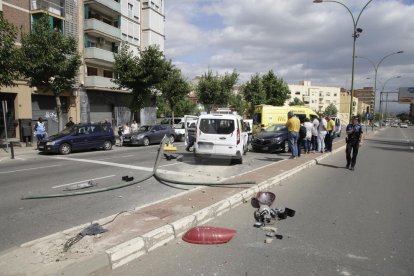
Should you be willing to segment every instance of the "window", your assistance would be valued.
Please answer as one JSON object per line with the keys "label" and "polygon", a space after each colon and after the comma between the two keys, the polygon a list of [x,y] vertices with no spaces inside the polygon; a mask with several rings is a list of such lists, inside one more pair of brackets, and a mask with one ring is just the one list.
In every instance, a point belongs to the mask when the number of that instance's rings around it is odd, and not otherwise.
{"label": "window", "polygon": [[300,95],[301,94],[298,90],[297,92],[296,90],[295,95]]}
{"label": "window", "polygon": [[107,78],[113,78],[113,72],[109,70],[104,70],[103,73],[104,77]]}
{"label": "window", "polygon": [[212,134],[231,134],[234,130],[235,129],[234,120],[222,119],[202,119],[200,123],[200,129],[203,133]]}
{"label": "window", "polygon": [[89,48],[95,48],[96,46],[96,42],[91,41],[87,41],[87,43],[86,47]]}
{"label": "window", "polygon": [[128,17],[132,18],[133,16],[133,5],[130,3],[128,3]]}
{"label": "window", "polygon": [[93,67],[89,67],[88,65],[87,70],[87,75],[90,76],[97,76],[98,74],[98,69]]}
{"label": "window", "polygon": [[334,93],[334,97],[337,97],[337,93]]}
{"label": "window", "polygon": [[326,96],[330,97],[328,96],[330,96],[330,92],[326,92]]}

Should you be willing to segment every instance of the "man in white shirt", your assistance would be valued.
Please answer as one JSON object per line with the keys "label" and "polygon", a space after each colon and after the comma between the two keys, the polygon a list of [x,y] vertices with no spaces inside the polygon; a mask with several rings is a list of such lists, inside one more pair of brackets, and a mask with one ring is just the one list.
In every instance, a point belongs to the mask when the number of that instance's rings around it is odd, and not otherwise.
{"label": "man in white shirt", "polygon": [[138,131],[138,125],[135,120],[134,120],[131,125],[131,133],[133,133]]}
{"label": "man in white shirt", "polygon": [[323,153],[325,150],[325,137],[327,133],[327,122],[325,118],[323,117],[322,117],[319,124],[318,129],[318,152]]}
{"label": "man in white shirt", "polygon": [[311,142],[313,153],[315,153],[318,147],[318,132],[319,122],[318,118],[314,115],[311,115],[312,125],[313,123],[312,134]]}

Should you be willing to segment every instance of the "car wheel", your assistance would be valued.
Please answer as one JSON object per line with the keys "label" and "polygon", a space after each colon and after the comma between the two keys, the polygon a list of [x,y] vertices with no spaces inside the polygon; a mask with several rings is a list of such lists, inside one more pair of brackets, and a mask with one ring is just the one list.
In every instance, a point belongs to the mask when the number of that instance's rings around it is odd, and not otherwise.
{"label": "car wheel", "polygon": [[170,135],[169,139],[170,141],[170,143],[174,143],[175,139],[175,136],[174,135]]}
{"label": "car wheel", "polygon": [[289,149],[289,145],[286,139],[283,143],[282,150],[285,154],[286,153],[289,152],[290,148]]}
{"label": "car wheel", "polygon": [[148,137],[144,137],[143,142],[144,146],[149,146],[150,145],[150,141]]}
{"label": "car wheel", "polygon": [[111,150],[112,149],[112,145],[111,141],[105,141],[103,145],[103,149],[106,150]]}
{"label": "car wheel", "polygon": [[71,151],[71,146],[69,144],[65,143],[63,144],[59,147],[59,151],[62,155],[66,155],[70,153]]}

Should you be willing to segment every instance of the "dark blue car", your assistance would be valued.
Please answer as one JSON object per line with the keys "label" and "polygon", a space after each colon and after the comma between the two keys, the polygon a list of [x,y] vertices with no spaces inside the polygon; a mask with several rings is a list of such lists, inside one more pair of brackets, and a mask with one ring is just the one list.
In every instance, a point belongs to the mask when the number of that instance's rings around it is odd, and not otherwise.
{"label": "dark blue car", "polygon": [[110,150],[115,143],[115,138],[113,130],[109,124],[80,124],[67,128],[55,135],[50,136],[39,143],[38,151],[45,152],[61,153],[65,155],[75,151],[95,149],[103,148],[105,150]]}

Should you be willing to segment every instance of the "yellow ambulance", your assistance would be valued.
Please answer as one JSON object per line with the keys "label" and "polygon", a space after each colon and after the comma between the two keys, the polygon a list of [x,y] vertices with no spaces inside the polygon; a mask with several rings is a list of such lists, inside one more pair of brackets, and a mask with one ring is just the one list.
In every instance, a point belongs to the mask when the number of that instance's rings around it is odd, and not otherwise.
{"label": "yellow ambulance", "polygon": [[299,118],[302,123],[306,117],[307,118],[311,119],[311,115],[319,117],[314,111],[308,108],[301,106],[280,106],[262,105],[258,105],[255,109],[255,113],[253,119],[255,125],[259,125],[262,128],[266,128],[271,125],[276,124],[284,124],[288,121],[287,112],[291,111]]}

